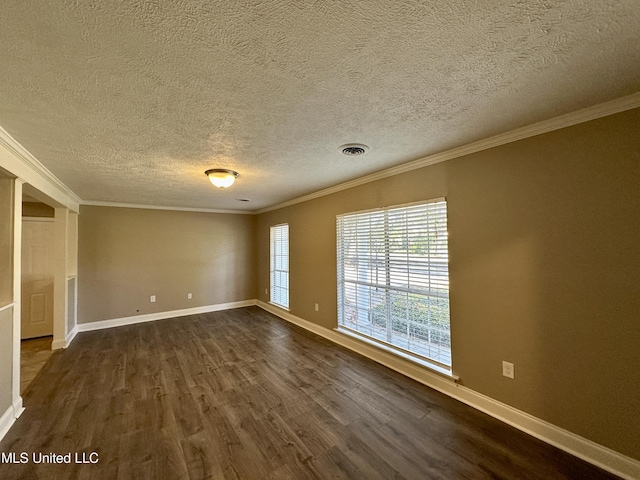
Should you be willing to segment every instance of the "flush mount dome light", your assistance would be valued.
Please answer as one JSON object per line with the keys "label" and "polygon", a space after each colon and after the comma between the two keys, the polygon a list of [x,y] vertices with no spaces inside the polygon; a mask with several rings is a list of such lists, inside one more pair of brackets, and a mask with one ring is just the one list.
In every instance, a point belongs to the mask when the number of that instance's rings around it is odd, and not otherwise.
{"label": "flush mount dome light", "polygon": [[205,171],[205,175],[207,175],[212,184],[217,187],[222,189],[227,188],[233,184],[235,180],[239,175],[238,173],[232,170],[222,169],[210,169]]}
{"label": "flush mount dome light", "polygon": [[368,146],[361,144],[347,144],[340,147],[339,146],[339,150],[345,155],[352,156],[356,156],[361,155],[365,153],[369,150]]}

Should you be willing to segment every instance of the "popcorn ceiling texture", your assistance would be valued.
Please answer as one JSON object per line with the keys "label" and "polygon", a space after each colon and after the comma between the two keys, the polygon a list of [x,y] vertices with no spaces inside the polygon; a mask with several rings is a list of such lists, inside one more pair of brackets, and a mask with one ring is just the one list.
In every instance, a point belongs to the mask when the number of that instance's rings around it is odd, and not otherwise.
{"label": "popcorn ceiling texture", "polygon": [[[25,0],[3,4],[0,22],[0,125],[84,200],[171,206],[252,210],[268,206],[369,173],[565,113],[640,91],[640,11],[637,0],[565,0],[357,1],[139,1]],[[207,181],[203,170],[216,167],[237,169],[241,176],[231,190],[217,191]],[[344,157],[337,147],[354,142],[368,144],[372,150],[362,157]],[[237,202],[238,198],[252,198],[250,203]]]}

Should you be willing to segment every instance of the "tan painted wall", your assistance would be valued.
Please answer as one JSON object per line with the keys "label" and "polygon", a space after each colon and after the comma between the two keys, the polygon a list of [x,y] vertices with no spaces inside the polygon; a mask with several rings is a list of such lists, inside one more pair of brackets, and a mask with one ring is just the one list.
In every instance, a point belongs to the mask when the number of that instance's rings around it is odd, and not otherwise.
{"label": "tan painted wall", "polygon": [[0,311],[0,415],[4,414],[11,405],[12,400],[12,391],[11,393],[13,374],[13,306]]}
{"label": "tan painted wall", "polygon": [[13,306],[0,311],[0,416],[5,413],[8,408],[12,405],[12,389],[13,367]]}
{"label": "tan painted wall", "polygon": [[22,213],[23,217],[40,217],[53,218],[55,213],[54,208],[44,203],[40,202],[22,202]]}
{"label": "tan painted wall", "polygon": [[[258,299],[269,301],[264,291],[269,285],[269,225],[290,223],[290,313],[330,329],[336,326],[336,281],[335,214],[447,196],[448,200],[453,368],[465,386],[639,460],[640,454],[640,258],[640,109],[635,110],[538,136],[259,215],[257,225],[258,267]],[[501,360],[515,362],[515,381],[501,376]],[[320,312],[314,312],[314,303],[320,303]]]}
{"label": "tan painted wall", "polygon": [[[253,299],[256,289],[254,231],[255,218],[249,215],[240,215],[82,206],[79,219],[78,265],[78,323],[82,323]],[[150,295],[156,295],[157,303],[149,303]],[[186,299],[189,292],[193,294],[192,300]]]}
{"label": "tan painted wall", "polygon": [[78,267],[78,214],[71,211],[69,213],[67,229],[67,261],[66,272],[67,276],[73,276],[77,275]]}
{"label": "tan painted wall", "polygon": [[13,179],[4,176],[0,172],[0,307],[7,305],[13,301],[13,206]]}

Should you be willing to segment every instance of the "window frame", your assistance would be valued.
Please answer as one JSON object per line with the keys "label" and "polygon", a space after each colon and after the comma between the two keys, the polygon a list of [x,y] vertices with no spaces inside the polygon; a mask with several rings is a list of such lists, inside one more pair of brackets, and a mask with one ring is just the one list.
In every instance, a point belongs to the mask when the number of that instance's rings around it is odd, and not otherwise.
{"label": "window frame", "polygon": [[[276,224],[270,227],[270,258],[269,303],[285,310],[289,310],[290,291],[289,272],[290,251],[289,246],[289,223]],[[282,236],[282,232],[286,232],[284,242]],[[277,260],[280,256],[280,261]],[[284,263],[281,262],[284,258]]]}
{"label": "window frame", "polygon": [[[341,214],[336,216],[338,331],[452,377],[451,346],[451,322],[449,302],[449,258],[447,218],[448,211],[446,198],[437,198],[424,201]],[[437,240],[427,242],[427,253],[411,254],[408,245],[425,232],[420,229],[434,221],[436,226],[432,232]],[[416,223],[406,222],[404,236],[398,236],[398,228],[389,224],[389,217],[393,221],[404,216]],[[414,341],[415,347],[411,345],[411,331],[418,340],[418,332],[428,332],[428,340]],[[393,315],[398,306],[406,301],[406,317]],[[405,254],[391,253],[391,242],[400,242],[401,247],[392,247],[406,250]],[[425,302],[427,306],[427,320],[416,320],[416,310],[422,314]],[[407,328],[406,335],[394,326],[394,322],[404,322]],[[374,318],[386,324],[378,332],[374,327]],[[413,269],[426,269],[426,274],[414,274]],[[411,276],[418,279],[419,288],[413,287]],[[394,333],[398,338],[405,335],[406,341],[393,341]],[[432,322],[432,310],[438,313],[438,320]],[[406,287],[399,286],[398,277],[406,281]],[[364,313],[363,327],[358,327],[359,319]],[[347,241],[356,242],[356,247],[345,245]],[[441,336],[432,341],[432,331]],[[377,302],[375,308],[372,299],[375,295]],[[378,277],[383,277],[382,283],[378,282]],[[428,286],[424,282],[424,278],[428,278]],[[357,253],[360,248],[366,253]],[[374,271],[376,280],[371,280]],[[365,222],[363,227],[357,222]],[[403,264],[402,256],[407,257]],[[384,219],[381,227],[380,218]]]}

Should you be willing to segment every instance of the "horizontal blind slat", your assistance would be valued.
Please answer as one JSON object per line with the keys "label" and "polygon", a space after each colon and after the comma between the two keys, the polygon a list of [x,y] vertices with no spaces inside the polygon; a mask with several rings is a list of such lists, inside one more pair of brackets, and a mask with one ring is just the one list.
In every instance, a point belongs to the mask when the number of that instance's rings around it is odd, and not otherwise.
{"label": "horizontal blind slat", "polygon": [[446,201],[441,200],[424,204],[342,215],[337,218],[338,300],[339,324],[401,348],[405,348],[438,363],[451,364],[450,355],[448,291],[448,240],[446,216]]}

